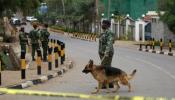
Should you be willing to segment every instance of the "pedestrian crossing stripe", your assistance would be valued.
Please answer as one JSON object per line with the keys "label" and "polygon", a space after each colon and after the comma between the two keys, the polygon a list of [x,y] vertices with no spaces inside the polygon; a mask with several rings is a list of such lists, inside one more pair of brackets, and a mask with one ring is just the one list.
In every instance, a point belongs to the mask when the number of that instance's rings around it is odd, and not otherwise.
{"label": "pedestrian crossing stripe", "polygon": [[175,98],[168,99],[166,98],[161,97],[155,98],[150,97],[136,96],[131,97],[119,96],[120,95],[115,96],[111,96],[95,95],[91,95],[79,93],[69,93],[53,92],[42,91],[26,90],[14,89],[0,88],[0,93],[6,94],[17,95],[26,95],[39,96],[43,96],[58,97],[76,98],[84,99],[103,100],[175,100]]}

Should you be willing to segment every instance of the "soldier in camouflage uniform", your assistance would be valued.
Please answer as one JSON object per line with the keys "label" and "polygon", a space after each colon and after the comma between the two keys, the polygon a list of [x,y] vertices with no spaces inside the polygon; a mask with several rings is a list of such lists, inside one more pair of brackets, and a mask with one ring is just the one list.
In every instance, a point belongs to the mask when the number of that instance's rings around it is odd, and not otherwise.
{"label": "soldier in camouflage uniform", "polygon": [[37,30],[37,26],[35,23],[33,26],[34,29],[31,31],[30,30],[29,37],[31,39],[32,51],[32,60],[35,61],[35,53],[37,50],[38,48],[39,50],[39,30]]}
{"label": "soldier in camouflage uniform", "polygon": [[100,34],[99,39],[99,54],[101,61],[101,65],[110,66],[111,66],[111,64],[114,52],[113,46],[114,40],[114,35],[109,29],[111,24],[110,21],[106,20],[103,20],[102,24],[102,28],[104,32]]}
{"label": "soldier in camouflage uniform", "polygon": [[[103,33],[100,34],[99,39],[99,54],[101,61],[101,65],[109,67],[111,66],[113,56],[114,52],[113,46],[114,40],[114,35],[109,29],[111,24],[110,21],[106,20],[103,20],[102,25]],[[113,88],[114,87],[112,83],[110,83],[109,86],[109,88]],[[105,85],[104,83],[102,87],[103,89],[107,87]]]}
{"label": "soldier in camouflage uniform", "polygon": [[23,26],[20,30],[19,37],[21,47],[21,51],[24,51],[26,54],[26,45],[28,45],[28,39],[26,33],[24,32],[24,28]]}
{"label": "soldier in camouflage uniform", "polygon": [[48,47],[48,43],[49,39],[48,39],[50,35],[51,34],[47,31],[48,25],[49,24],[44,24],[44,28],[41,30],[40,35],[40,39],[42,44],[43,52],[43,61],[47,61],[47,55]]}

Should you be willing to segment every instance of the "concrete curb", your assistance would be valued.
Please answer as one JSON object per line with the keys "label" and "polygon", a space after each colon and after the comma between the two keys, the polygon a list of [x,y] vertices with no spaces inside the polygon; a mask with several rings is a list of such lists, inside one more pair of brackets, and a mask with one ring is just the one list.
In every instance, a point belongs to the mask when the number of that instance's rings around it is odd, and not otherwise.
{"label": "concrete curb", "polygon": [[91,42],[96,42],[97,40],[97,36],[93,36],[86,34],[80,34],[82,35],[78,34],[80,35],[76,34],[77,35],[69,33],[69,35],[68,36],[75,39],[78,39]]}
{"label": "concrete curb", "polygon": [[160,52],[162,51],[156,51],[143,49],[141,50],[139,50],[139,47],[138,50],[141,51],[153,53],[158,54],[171,56],[175,56],[175,53],[171,52],[167,52],[166,50],[166,52],[164,51]]}
{"label": "concrete curb", "polygon": [[18,84],[12,86],[8,86],[7,88],[14,89],[22,89],[30,87],[34,85],[37,85],[45,82],[58,76],[62,75],[68,71],[69,69],[73,68],[73,63],[74,62],[70,61],[66,64],[65,65],[62,69],[61,69],[55,73],[48,75],[39,77],[38,79],[31,80]]}

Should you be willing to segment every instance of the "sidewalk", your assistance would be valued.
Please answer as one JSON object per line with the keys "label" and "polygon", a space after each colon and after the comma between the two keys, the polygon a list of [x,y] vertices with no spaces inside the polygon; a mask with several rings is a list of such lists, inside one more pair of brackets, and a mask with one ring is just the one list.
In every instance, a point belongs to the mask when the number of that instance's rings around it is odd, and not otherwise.
{"label": "sidewalk", "polygon": [[[41,70],[41,75],[37,75],[37,67],[35,63],[36,62],[31,62],[31,63],[28,69],[26,69],[26,79],[21,79],[21,71],[8,71],[6,70],[1,72],[2,81],[2,85],[0,87],[12,87],[16,85],[21,83],[25,83],[27,81],[41,78],[42,76],[53,75],[56,73],[61,72],[60,75],[61,75],[67,71],[69,71],[67,70],[73,67],[72,63],[73,64],[70,59],[67,58],[64,65],[59,65],[58,69],[57,67],[56,69],[53,61],[52,66],[52,70],[50,71],[48,70],[48,66],[47,62],[42,63],[41,68],[42,72]],[[55,75],[55,77],[57,76],[59,75]]]}

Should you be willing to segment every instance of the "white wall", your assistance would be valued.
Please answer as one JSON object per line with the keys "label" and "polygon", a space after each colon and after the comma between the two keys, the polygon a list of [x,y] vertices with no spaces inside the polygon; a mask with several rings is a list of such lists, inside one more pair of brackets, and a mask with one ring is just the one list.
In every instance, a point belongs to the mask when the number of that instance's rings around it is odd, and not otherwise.
{"label": "white wall", "polygon": [[113,18],[111,20],[111,31],[114,32],[114,26],[113,26],[115,22]]}
{"label": "white wall", "polygon": [[[145,39],[145,27],[146,23],[140,19],[136,21],[135,24],[135,41],[139,41],[139,38],[142,37],[142,40],[144,43]],[[139,27],[140,23],[142,26],[142,33],[140,37],[139,30],[140,30]]]}

